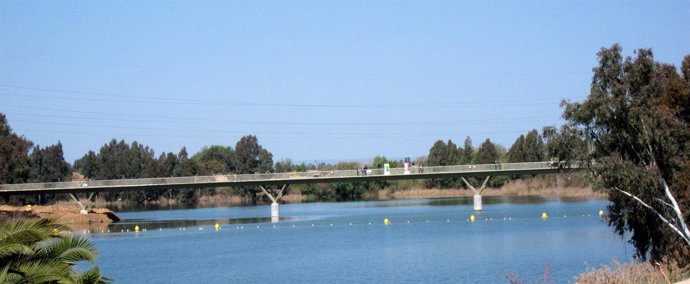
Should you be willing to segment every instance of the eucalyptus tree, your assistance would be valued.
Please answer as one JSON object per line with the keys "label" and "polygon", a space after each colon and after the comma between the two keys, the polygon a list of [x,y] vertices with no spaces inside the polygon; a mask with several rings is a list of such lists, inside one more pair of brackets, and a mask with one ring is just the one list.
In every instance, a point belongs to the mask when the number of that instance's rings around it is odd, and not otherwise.
{"label": "eucalyptus tree", "polygon": [[[627,57],[623,59],[620,46],[616,44],[609,48],[602,48],[598,55],[599,65],[595,67],[589,96],[581,103],[564,102],[565,109],[564,118],[568,121],[568,125],[557,138],[574,141],[591,140],[592,145],[582,154],[564,151],[569,158],[579,157],[592,175],[595,188],[607,192],[612,203],[608,208],[608,222],[620,236],[626,236],[627,231],[639,257],[657,259],[664,257],[671,257],[687,262],[690,255],[690,232],[686,222],[690,212],[690,197],[688,191],[690,184],[690,130],[688,126],[688,102],[690,91],[687,71],[690,67],[690,55],[683,62],[683,78],[673,66],[656,62],[650,49],[637,49],[635,58]],[[559,149],[569,148],[565,142]],[[585,136],[578,139],[577,135]]]}

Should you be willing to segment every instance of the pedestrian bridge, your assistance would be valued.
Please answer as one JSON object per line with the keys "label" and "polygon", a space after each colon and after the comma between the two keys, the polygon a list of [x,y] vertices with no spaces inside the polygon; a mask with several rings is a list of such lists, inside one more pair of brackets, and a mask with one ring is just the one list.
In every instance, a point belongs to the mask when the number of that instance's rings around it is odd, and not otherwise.
{"label": "pedestrian bridge", "polygon": [[[85,206],[76,198],[75,193],[91,193],[88,200],[91,200],[94,193],[109,191],[144,190],[186,188],[227,187],[240,186],[259,186],[272,201],[273,213],[278,214],[278,203],[285,189],[293,184],[328,183],[363,181],[449,178],[461,178],[466,185],[475,192],[475,210],[482,210],[481,201],[481,194],[491,176],[507,176],[562,173],[581,169],[575,165],[566,166],[562,163],[545,161],[544,162],[509,163],[443,166],[429,167],[393,168],[388,170],[380,169],[319,171],[249,174],[154,178],[107,180],[93,180],[62,182],[30,183],[18,184],[0,184],[0,195],[19,195],[53,193],[69,193],[80,205],[85,212],[89,204]],[[467,177],[475,177],[484,178],[478,190],[468,182]],[[273,189],[276,185],[281,188]]]}

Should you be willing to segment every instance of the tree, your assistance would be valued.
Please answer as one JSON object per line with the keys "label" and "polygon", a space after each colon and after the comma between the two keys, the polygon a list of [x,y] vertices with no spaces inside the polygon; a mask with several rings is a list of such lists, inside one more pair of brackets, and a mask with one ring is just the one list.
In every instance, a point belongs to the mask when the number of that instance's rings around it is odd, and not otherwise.
{"label": "tree", "polygon": [[[70,166],[64,159],[61,142],[57,144],[43,148],[39,146],[35,146],[30,156],[30,173],[29,182],[50,182],[69,181]],[[55,198],[55,194],[36,194],[37,200],[33,201],[37,203],[42,204]]]}
{"label": "tree", "polygon": [[544,142],[542,137],[536,129],[532,129],[534,130],[529,131],[525,138],[524,149],[525,156],[523,162],[537,162],[545,160],[545,147]]}
{"label": "tree", "polygon": [[461,164],[469,164],[473,163],[474,159],[474,151],[471,138],[468,135],[464,141],[464,144],[461,156]]}
{"label": "tree", "polygon": [[[626,57],[623,61],[620,46],[616,44],[609,48],[602,48],[598,55],[599,65],[595,68],[589,96],[583,103],[564,102],[565,108],[564,117],[569,123],[569,138],[581,133],[591,139],[592,146],[580,162],[591,172],[595,188],[608,192],[611,204],[608,208],[608,222],[620,236],[625,236],[626,231],[631,232],[630,242],[635,246],[638,257],[657,259],[670,256],[687,264],[690,254],[690,231],[685,221],[689,217],[690,197],[688,193],[690,186],[690,131],[687,118],[689,93],[687,72],[684,79],[669,72],[675,67],[655,62],[651,49],[636,50],[637,58]],[[684,59],[684,64],[690,60],[689,56]]]}
{"label": "tree", "polygon": [[508,158],[509,162],[514,163],[519,162],[523,162],[526,160],[525,145],[525,137],[524,135],[520,135],[516,140],[512,146],[510,148],[508,154]]}
{"label": "tree", "polygon": [[0,224],[0,282],[5,283],[109,283],[109,279],[100,275],[98,266],[94,265],[85,272],[78,272],[75,266],[79,262],[85,261],[93,264],[97,255],[96,248],[86,238],[63,233],[70,229],[63,224],[53,219],[42,219],[37,221],[31,220],[20,220]]}
{"label": "tree", "polygon": [[273,167],[272,154],[259,145],[257,137],[252,135],[248,135],[241,138],[237,143],[235,148],[236,158],[236,168],[238,174],[249,174],[271,172],[273,171]]}
{"label": "tree", "polygon": [[477,151],[476,156],[475,163],[480,164],[491,164],[495,163],[499,161],[500,155],[498,149],[494,143],[492,143],[490,139],[486,139],[479,147]]}
{"label": "tree", "polygon": [[195,175],[198,171],[198,166],[193,159],[189,159],[186,147],[183,147],[180,151],[177,156],[178,162],[173,172],[173,176],[179,177],[182,176],[191,176]]}
{"label": "tree", "polygon": [[447,144],[441,140],[437,140],[434,144],[429,151],[428,159],[427,161],[430,166],[442,166],[455,165],[461,162],[461,157],[460,152],[457,147],[452,141],[453,140],[448,140]]}
{"label": "tree", "polygon": [[0,184],[7,183],[22,183],[28,180],[30,172],[30,166],[28,153],[31,148],[33,143],[25,138],[14,133],[8,123],[5,115],[0,112]]}
{"label": "tree", "polygon": [[296,166],[291,159],[283,159],[275,163],[275,172],[280,173],[292,172],[296,171]]}
{"label": "tree", "polygon": [[[427,160],[428,166],[443,166],[456,165],[460,163],[462,159],[461,150],[450,140],[446,143],[438,139],[430,149]],[[427,187],[437,187],[446,188],[455,187],[460,184],[457,178],[445,178],[441,179],[435,179],[427,180],[425,183]]]}
{"label": "tree", "polygon": [[82,158],[75,161],[73,166],[75,171],[79,172],[86,177],[95,178],[98,174],[100,170],[100,160],[96,153],[92,151],[87,152]]}
{"label": "tree", "polygon": [[209,147],[205,147],[199,152],[193,156],[193,158],[199,166],[200,174],[204,175],[225,174],[236,171],[235,152],[230,146],[213,145]]}
{"label": "tree", "polygon": [[511,147],[508,152],[508,162],[537,162],[545,160],[546,152],[543,138],[535,128],[527,133],[527,135],[521,135],[517,138],[515,143]]}
{"label": "tree", "polygon": [[[236,170],[237,174],[249,174],[273,172],[273,167],[272,154],[260,145],[256,136],[250,135],[241,138],[237,143],[235,149],[235,156]],[[242,186],[237,188],[241,195],[250,198],[252,202],[257,202],[257,193],[260,191],[254,186]]]}

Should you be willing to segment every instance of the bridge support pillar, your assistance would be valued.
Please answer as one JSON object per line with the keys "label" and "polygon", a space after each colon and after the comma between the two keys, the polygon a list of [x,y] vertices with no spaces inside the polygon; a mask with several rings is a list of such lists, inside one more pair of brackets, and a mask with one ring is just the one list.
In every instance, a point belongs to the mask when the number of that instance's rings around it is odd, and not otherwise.
{"label": "bridge support pillar", "polygon": [[261,190],[267,195],[272,202],[271,205],[271,219],[272,223],[278,223],[280,219],[279,206],[279,202],[286,188],[287,189],[289,185],[286,184],[282,186],[275,196],[271,193],[275,193],[273,189],[268,189],[265,187],[260,185]]}
{"label": "bridge support pillar", "polygon": [[272,223],[276,223],[279,222],[279,203],[275,202],[274,201],[271,205],[271,219]]}
{"label": "bridge support pillar", "polygon": [[76,195],[75,193],[68,193],[71,198],[79,205],[81,214],[86,215],[88,214],[88,210],[91,208],[92,204],[93,197],[95,196],[95,192],[91,192],[93,193],[90,193],[87,200],[86,199],[86,203],[82,203]]}
{"label": "bridge support pillar", "polygon": [[475,194],[473,197],[473,209],[476,211],[481,211],[483,210],[482,205],[482,196],[479,194]]}
{"label": "bridge support pillar", "polygon": [[473,202],[473,209],[476,211],[482,211],[483,209],[482,202],[482,198],[481,194],[486,187],[487,184],[490,178],[490,176],[486,176],[478,190],[473,186],[470,183],[466,178],[462,177],[461,178],[461,179],[465,184],[467,186],[474,191]]}

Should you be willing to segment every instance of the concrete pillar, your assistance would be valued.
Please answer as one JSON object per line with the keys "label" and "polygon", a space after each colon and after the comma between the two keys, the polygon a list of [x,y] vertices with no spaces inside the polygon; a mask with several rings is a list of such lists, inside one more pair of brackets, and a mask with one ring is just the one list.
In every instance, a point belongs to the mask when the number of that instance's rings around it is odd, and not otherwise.
{"label": "concrete pillar", "polygon": [[473,197],[473,206],[475,211],[482,211],[482,196],[479,194],[475,194]]}
{"label": "concrete pillar", "polygon": [[274,201],[271,205],[271,219],[272,223],[278,223],[279,221],[279,203],[275,202]]}

